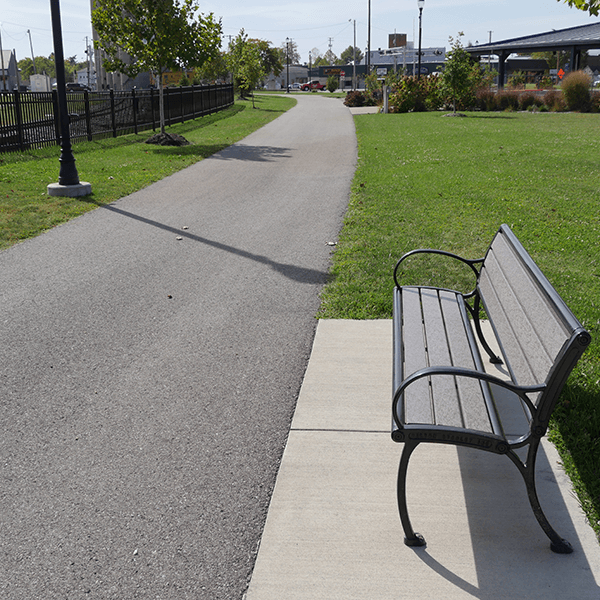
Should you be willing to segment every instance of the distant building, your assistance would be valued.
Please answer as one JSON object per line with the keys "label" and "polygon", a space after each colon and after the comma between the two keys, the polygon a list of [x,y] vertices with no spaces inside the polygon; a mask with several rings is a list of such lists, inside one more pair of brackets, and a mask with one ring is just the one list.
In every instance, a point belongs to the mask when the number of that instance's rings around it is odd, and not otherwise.
{"label": "distant building", "polygon": [[32,92],[48,92],[52,90],[52,84],[51,80],[49,76],[45,74],[32,74],[30,77],[30,88]]}
{"label": "distant building", "polygon": [[96,74],[92,64],[89,69],[87,68],[77,71],[77,83],[78,83],[87,87],[90,89],[95,89],[96,85]]}
{"label": "distant building", "polygon": [[0,90],[7,91],[18,89],[19,83],[19,79],[18,68],[15,53],[10,50],[2,50],[0,53]]}

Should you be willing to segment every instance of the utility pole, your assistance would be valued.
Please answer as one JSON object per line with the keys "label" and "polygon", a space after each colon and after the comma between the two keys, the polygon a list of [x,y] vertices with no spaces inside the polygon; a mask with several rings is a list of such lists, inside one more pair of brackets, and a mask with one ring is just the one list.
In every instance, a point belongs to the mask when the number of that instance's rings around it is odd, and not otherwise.
{"label": "utility pole", "polygon": [[368,0],[368,31],[367,50],[366,73],[367,76],[370,75],[370,65],[371,59],[370,55],[371,43],[371,0]]}
{"label": "utility pole", "polygon": [[332,46],[332,42],[335,40],[331,37],[328,38],[329,42],[329,60],[330,66],[333,65],[333,59]]}
{"label": "utility pole", "polygon": [[26,30],[29,35],[30,44],[32,60],[33,64],[34,72],[34,74],[37,74],[37,68],[36,68],[34,52],[33,48],[31,35],[30,30]]}
{"label": "utility pole", "polygon": [[88,40],[88,36],[86,36],[86,50],[85,52],[87,56],[87,85],[91,90],[91,68],[90,49]]}
{"label": "utility pole", "polygon": [[2,42],[1,31],[1,22],[0,24],[0,56],[2,72],[3,84],[3,90],[5,91],[7,90],[6,81],[6,76],[4,63],[3,52]]}

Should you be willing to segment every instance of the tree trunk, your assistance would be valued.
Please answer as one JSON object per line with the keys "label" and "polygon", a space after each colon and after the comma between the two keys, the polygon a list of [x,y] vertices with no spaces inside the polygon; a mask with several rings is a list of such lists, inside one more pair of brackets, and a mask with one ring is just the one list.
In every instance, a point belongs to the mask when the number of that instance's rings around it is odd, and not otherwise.
{"label": "tree trunk", "polygon": [[162,77],[162,72],[159,72],[158,89],[159,87],[159,108],[160,130],[163,135],[165,132],[165,124],[164,101],[164,97]]}

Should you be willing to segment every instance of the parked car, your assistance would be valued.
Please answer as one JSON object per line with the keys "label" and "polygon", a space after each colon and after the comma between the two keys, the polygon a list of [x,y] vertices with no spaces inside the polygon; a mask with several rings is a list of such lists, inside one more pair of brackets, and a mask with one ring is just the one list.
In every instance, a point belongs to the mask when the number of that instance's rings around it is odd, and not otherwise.
{"label": "parked car", "polygon": [[304,84],[301,86],[302,91],[307,91],[315,89],[320,90],[321,90],[325,89],[325,85],[316,80],[314,80]]}
{"label": "parked car", "polygon": [[89,91],[88,87],[82,84],[75,82],[70,82],[66,84],[66,90],[69,91],[84,91],[88,90]]}

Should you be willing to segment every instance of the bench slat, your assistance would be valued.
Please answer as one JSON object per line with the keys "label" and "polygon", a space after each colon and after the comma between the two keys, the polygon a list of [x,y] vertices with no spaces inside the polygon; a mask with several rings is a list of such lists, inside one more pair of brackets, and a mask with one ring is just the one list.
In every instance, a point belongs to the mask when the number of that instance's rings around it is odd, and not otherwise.
{"label": "bench slat", "polygon": [[557,355],[569,336],[562,322],[550,307],[544,296],[534,283],[524,267],[503,238],[498,236],[488,254],[480,279],[480,289],[485,301],[486,308],[502,341],[507,361],[517,382],[524,385],[539,383],[544,381]]}
{"label": "bench slat", "polygon": [[[421,297],[426,335],[429,366],[442,366],[452,364],[440,298],[437,290],[427,289],[421,289]],[[456,384],[454,376],[435,376],[431,380],[434,416],[434,423],[439,424],[460,427],[464,426]],[[461,335],[461,331],[449,331],[448,336]]]}
{"label": "bench slat", "polygon": [[[402,338],[404,350],[404,378],[417,371],[428,366],[425,348],[421,302],[418,288],[402,288]],[[405,423],[421,423],[434,424],[429,383],[427,377],[417,381],[407,389],[404,395],[405,416]]]}
{"label": "bench slat", "polygon": [[[440,294],[441,304],[448,331],[460,332],[460,335],[449,335],[449,342],[452,359],[452,365],[469,369],[483,370],[480,357],[478,361],[479,365],[475,363],[468,339],[470,332],[466,332],[466,327],[470,327],[469,323],[465,321],[467,317],[461,313],[456,300],[456,295],[450,292],[442,291]],[[457,383],[463,416],[464,428],[488,432],[492,432],[492,428],[489,415],[485,404],[482,400],[484,392],[481,383],[473,379],[458,378]]]}

